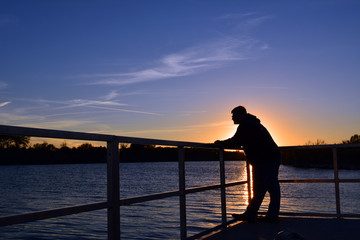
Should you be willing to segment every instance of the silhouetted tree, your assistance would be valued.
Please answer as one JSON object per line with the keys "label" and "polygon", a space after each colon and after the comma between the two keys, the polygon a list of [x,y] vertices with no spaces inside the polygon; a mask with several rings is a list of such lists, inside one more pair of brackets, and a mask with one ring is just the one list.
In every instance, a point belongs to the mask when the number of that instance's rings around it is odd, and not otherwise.
{"label": "silhouetted tree", "polygon": [[344,139],[343,144],[351,144],[360,143],[360,135],[356,134],[354,135],[349,139],[351,140],[345,140]]}
{"label": "silhouetted tree", "polygon": [[314,142],[310,141],[310,140],[305,143],[305,145],[324,145],[327,143],[325,141],[321,139],[318,139]]}
{"label": "silhouetted tree", "polygon": [[25,148],[28,146],[30,141],[30,137],[26,136],[12,136],[0,135],[0,148],[10,148],[14,147],[15,148]]}
{"label": "silhouetted tree", "polygon": [[93,148],[92,144],[88,143],[85,143],[76,148],[79,150],[83,150],[84,151],[89,150]]}
{"label": "silhouetted tree", "polygon": [[42,142],[44,143],[37,143],[33,145],[33,148],[39,150],[43,150],[54,151],[58,149],[52,144],[49,144],[46,142]]}
{"label": "silhouetted tree", "polygon": [[130,147],[130,149],[134,149],[138,150],[145,149],[154,149],[155,147],[155,145],[151,145],[135,144],[131,144]]}
{"label": "silhouetted tree", "polygon": [[62,150],[67,150],[71,149],[68,147],[66,142],[64,141],[65,142],[61,143],[60,148]]}

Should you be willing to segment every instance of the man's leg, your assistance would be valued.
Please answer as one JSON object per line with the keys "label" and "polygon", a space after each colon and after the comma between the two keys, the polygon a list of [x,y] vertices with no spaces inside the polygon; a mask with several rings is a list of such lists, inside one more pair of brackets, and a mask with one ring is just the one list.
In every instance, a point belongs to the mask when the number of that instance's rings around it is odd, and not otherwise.
{"label": "man's leg", "polygon": [[278,219],[278,217],[280,209],[280,200],[281,196],[280,191],[280,186],[278,180],[271,185],[269,190],[270,196],[270,202],[267,214],[266,215],[267,218],[272,219]]}
{"label": "man's leg", "polygon": [[271,171],[272,175],[270,180],[269,181],[270,183],[268,191],[270,195],[270,202],[268,210],[266,217],[270,219],[278,219],[279,212],[280,210],[280,197],[281,199],[280,185],[278,179],[278,174],[280,163],[280,156],[272,167]]}
{"label": "man's leg", "polygon": [[257,218],[257,213],[261,205],[269,185],[268,178],[268,168],[265,166],[259,165],[257,166],[253,166],[253,195],[254,195],[249,204],[245,213],[246,214],[253,217]]}

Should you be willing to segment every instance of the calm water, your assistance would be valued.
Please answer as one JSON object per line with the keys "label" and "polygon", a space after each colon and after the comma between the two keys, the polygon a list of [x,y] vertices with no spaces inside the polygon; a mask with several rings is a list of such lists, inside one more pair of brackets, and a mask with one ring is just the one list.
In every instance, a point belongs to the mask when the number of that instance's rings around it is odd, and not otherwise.
{"label": "calm water", "polygon": [[[83,164],[81,165],[50,165],[28,166],[0,166],[0,216],[4,216],[28,212],[102,201],[106,201],[106,164]],[[121,207],[121,239],[179,239],[179,203],[178,196],[129,206]],[[107,239],[106,210],[98,211],[0,228],[0,239]],[[121,184],[121,194],[122,198],[174,190],[178,190],[178,172],[177,163],[173,162],[163,163],[124,163],[120,164]],[[281,185],[282,197],[282,211],[335,213],[335,200],[333,184],[326,183],[296,184],[287,183]],[[188,235],[192,235],[214,226],[219,225],[221,220],[220,203],[220,189],[206,192],[186,195]],[[186,179],[187,187],[201,186],[219,183],[219,168],[217,162],[186,162]],[[360,213],[360,183],[345,183],[341,185],[341,209],[343,213]],[[280,179],[307,178],[332,178],[334,173],[330,170],[308,169],[299,169],[281,165],[280,174]],[[227,211],[229,215],[234,212],[242,212],[247,206],[247,192],[246,185],[227,188]],[[226,181],[231,182],[246,179],[244,162],[226,162]],[[339,178],[360,178],[360,171],[342,170]],[[266,212],[267,196],[261,210]]]}

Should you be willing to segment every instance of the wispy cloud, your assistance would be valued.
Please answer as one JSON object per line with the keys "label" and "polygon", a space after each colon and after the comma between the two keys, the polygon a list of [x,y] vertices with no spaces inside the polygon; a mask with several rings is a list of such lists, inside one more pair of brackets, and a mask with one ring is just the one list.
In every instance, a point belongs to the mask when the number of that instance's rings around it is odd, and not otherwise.
{"label": "wispy cloud", "polygon": [[244,60],[248,58],[245,53],[249,46],[253,45],[253,40],[248,38],[224,38],[224,39],[214,42],[193,47],[171,54],[169,54],[158,60],[156,65],[150,68],[146,68],[135,72],[105,74],[83,75],[82,77],[97,79],[90,84],[119,85],[124,85],[172,78],[191,75],[223,66],[228,63],[241,60]]}
{"label": "wispy cloud", "polygon": [[126,112],[143,114],[152,115],[160,115],[160,114],[144,111],[135,110],[122,108],[118,108],[121,107],[128,106],[128,104],[125,104],[112,101],[101,101],[93,100],[75,99],[77,100],[72,100],[61,102],[61,103],[66,105],[64,107],[60,107],[61,109],[68,108],[87,107],[99,109],[115,111]]}
{"label": "wispy cloud", "polygon": [[243,22],[242,25],[248,27],[254,27],[258,26],[268,20],[273,18],[273,16],[271,15],[265,15],[267,16],[262,16],[258,17],[250,18]]}
{"label": "wispy cloud", "polygon": [[0,102],[0,107],[3,107],[11,103],[12,102],[2,102],[1,104]]}
{"label": "wispy cloud", "polygon": [[114,99],[115,98],[119,95],[116,91],[112,91],[107,95],[103,97],[103,98],[108,101]]}
{"label": "wispy cloud", "polygon": [[127,104],[120,103],[112,101],[103,101],[93,100],[79,99],[76,99],[72,100],[68,100],[60,102],[56,102],[65,105],[63,108],[72,108],[79,107],[96,106],[126,106]]}
{"label": "wispy cloud", "polygon": [[258,14],[254,12],[250,12],[248,13],[232,13],[226,14],[218,18],[220,20],[225,20],[230,24],[234,25],[237,29],[248,30],[258,26],[271,19],[275,17],[272,15],[268,15],[258,16]]}
{"label": "wispy cloud", "polygon": [[150,112],[135,110],[121,108],[107,107],[96,106],[92,106],[90,107],[99,109],[115,111],[125,112],[134,113],[150,115],[162,115],[162,114]]}
{"label": "wispy cloud", "polygon": [[[167,79],[172,79],[178,77],[182,77],[196,74],[216,68],[219,68],[234,62],[253,58],[251,50],[256,47],[259,50],[264,50],[269,48],[268,44],[256,45],[260,42],[251,38],[248,33],[245,34],[237,31],[236,36],[230,37],[227,36],[210,41],[173,53],[165,55],[161,58],[152,62],[156,63],[150,67],[145,67],[136,71],[92,74],[86,74],[77,76],[89,79],[89,84],[114,85],[118,86]],[[242,28],[246,31],[263,23],[273,17],[269,15],[259,16],[253,12],[248,13],[236,14],[227,14],[217,18],[220,20],[227,20],[234,23],[234,29]]]}
{"label": "wispy cloud", "polygon": [[38,99],[18,99],[21,100],[25,100],[30,102],[34,102],[48,105],[49,106],[60,108],[74,108],[78,107],[95,106],[125,106],[128,104],[120,103],[115,101],[107,100],[103,101],[97,100],[79,99],[65,100],[62,101],[58,100]]}
{"label": "wispy cloud", "polygon": [[[81,99],[65,100],[61,101],[57,100],[39,99],[16,99],[19,100],[36,103],[43,105],[41,106],[34,106],[30,107],[34,110],[37,108],[42,108],[42,112],[43,111],[47,110],[43,108],[46,108],[50,111],[56,111],[69,109],[73,109],[82,108],[80,109],[91,108],[100,109],[114,112],[118,111],[119,112],[125,112],[142,114],[151,115],[160,115],[162,114],[150,112],[138,110],[123,108],[128,106],[128,104],[121,103],[116,101],[107,100],[103,101],[95,100]],[[71,114],[72,112],[62,112],[58,114],[58,116]]]}
{"label": "wispy cloud", "polygon": [[151,94],[153,93],[147,90],[141,90],[129,91],[121,92],[113,90],[112,91],[104,96],[99,97],[99,99],[105,99],[103,100],[108,101],[113,100],[120,96],[122,97],[125,96],[144,95],[147,94]]}

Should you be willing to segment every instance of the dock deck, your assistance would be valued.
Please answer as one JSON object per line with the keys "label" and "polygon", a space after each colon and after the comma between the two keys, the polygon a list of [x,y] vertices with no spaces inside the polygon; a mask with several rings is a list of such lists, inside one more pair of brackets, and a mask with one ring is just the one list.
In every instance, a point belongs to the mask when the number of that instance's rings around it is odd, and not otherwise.
{"label": "dock deck", "polygon": [[203,238],[207,240],[237,240],[241,239],[248,240],[273,240],[278,232],[285,230],[299,234],[306,240],[340,240],[338,239],[349,240],[360,239],[360,219],[348,219],[326,218],[292,217],[281,217],[280,222],[276,224],[264,223],[251,223],[239,222],[234,224],[230,227]]}

